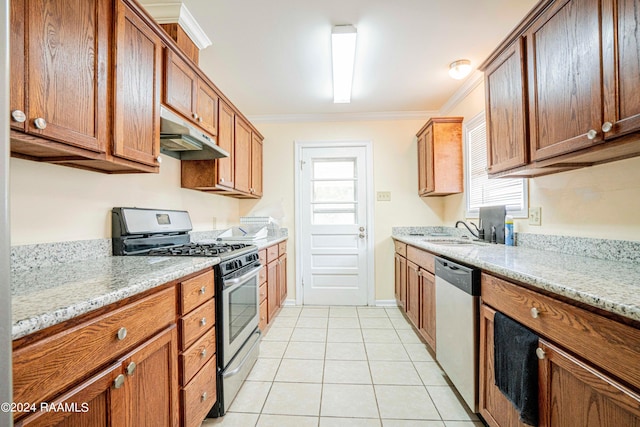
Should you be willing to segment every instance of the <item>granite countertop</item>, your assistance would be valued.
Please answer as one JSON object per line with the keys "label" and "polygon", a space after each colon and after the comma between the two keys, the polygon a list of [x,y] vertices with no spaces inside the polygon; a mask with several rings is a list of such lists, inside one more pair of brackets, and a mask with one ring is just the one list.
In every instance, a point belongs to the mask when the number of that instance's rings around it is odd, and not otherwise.
{"label": "granite countertop", "polygon": [[[247,240],[224,240],[220,243],[240,243],[256,245],[260,251],[265,248],[279,243],[288,239],[288,235],[281,235],[279,236],[269,236],[264,239],[255,240],[251,241]],[[215,239],[207,238],[202,238],[200,239],[194,238],[193,241],[198,242],[210,242]]]}
{"label": "granite countertop", "polygon": [[442,245],[429,242],[448,237],[433,237],[405,235],[393,233],[392,237],[397,240],[482,269],[487,272],[494,273],[550,292],[590,306],[605,310],[640,322],[640,263],[606,260],[529,248],[490,244],[478,245]]}
{"label": "granite countertop", "polygon": [[216,257],[203,258],[199,257],[155,257],[132,256],[128,257],[106,257],[55,265],[24,271],[14,271],[11,276],[12,304],[12,338],[16,339],[150,289],[219,263],[220,259]]}

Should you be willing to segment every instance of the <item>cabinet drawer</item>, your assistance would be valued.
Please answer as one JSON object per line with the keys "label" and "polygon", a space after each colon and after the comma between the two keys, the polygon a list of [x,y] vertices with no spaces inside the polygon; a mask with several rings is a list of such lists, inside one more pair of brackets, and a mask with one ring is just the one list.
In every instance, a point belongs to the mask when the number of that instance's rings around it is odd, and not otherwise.
{"label": "cabinet drawer", "polygon": [[279,257],[285,254],[287,250],[287,241],[284,241],[278,244]]}
{"label": "cabinet drawer", "polygon": [[279,254],[279,252],[278,245],[274,245],[272,246],[267,248],[267,264],[270,263],[278,258]]}
{"label": "cabinet drawer", "polygon": [[259,256],[260,263],[263,265],[266,265],[267,263],[267,250],[265,249],[263,249],[258,252]]}
{"label": "cabinet drawer", "polygon": [[[640,366],[637,362],[640,358],[640,330],[546,296],[487,274],[482,274],[481,294],[483,302],[528,327],[543,337],[547,338],[636,387],[640,387]],[[538,312],[536,318],[531,310],[535,308]]]}
{"label": "cabinet drawer", "polygon": [[213,327],[215,322],[215,304],[214,300],[209,300],[209,301],[182,318],[180,319],[181,337],[182,337],[181,341],[183,349],[188,347],[207,331]]}
{"label": "cabinet drawer", "polygon": [[[134,347],[176,321],[176,291],[174,286],[123,307],[17,350],[13,354],[13,393],[15,402],[41,402],[76,382],[82,377]],[[121,339],[117,338],[119,330],[125,336]]]}
{"label": "cabinet drawer", "polygon": [[267,282],[267,267],[264,263],[259,273],[259,282],[261,285]]}
{"label": "cabinet drawer", "polygon": [[412,246],[407,246],[407,254],[406,256],[408,260],[413,262],[431,273],[435,274],[435,255],[429,252],[416,248]]}
{"label": "cabinet drawer", "polygon": [[402,256],[406,257],[407,255],[407,244],[401,242],[395,241],[394,242],[395,248],[395,252]]}
{"label": "cabinet drawer", "polygon": [[216,374],[215,357],[209,361],[187,386],[185,386],[181,393],[182,397],[182,404],[183,426],[188,427],[199,427],[216,400]]}
{"label": "cabinet drawer", "polygon": [[212,269],[210,271],[185,281],[181,283],[181,314],[185,314],[213,297],[215,292],[214,285],[214,273]]}
{"label": "cabinet drawer", "polygon": [[216,352],[215,328],[211,328],[207,333],[199,339],[190,347],[181,354],[179,359],[182,376],[181,384],[187,384],[193,377],[207,362],[213,358]]}
{"label": "cabinet drawer", "polygon": [[268,287],[266,281],[264,282],[266,283],[261,284],[259,290],[259,301],[260,303],[265,300],[267,299],[267,295]]}
{"label": "cabinet drawer", "polygon": [[261,331],[264,331],[267,325],[268,315],[268,304],[266,299],[260,303],[260,310],[259,327]]}

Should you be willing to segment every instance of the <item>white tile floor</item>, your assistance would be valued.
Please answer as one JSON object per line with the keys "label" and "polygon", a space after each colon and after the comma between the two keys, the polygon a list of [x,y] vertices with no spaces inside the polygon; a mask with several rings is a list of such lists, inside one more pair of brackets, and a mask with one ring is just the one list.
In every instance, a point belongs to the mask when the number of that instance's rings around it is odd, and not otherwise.
{"label": "white tile floor", "polygon": [[260,357],[225,417],[203,421],[202,427],[220,426],[257,427],[277,426],[352,427],[478,427],[483,425],[474,414],[469,413],[449,386],[441,370],[399,310],[395,308],[285,307],[262,340]]}

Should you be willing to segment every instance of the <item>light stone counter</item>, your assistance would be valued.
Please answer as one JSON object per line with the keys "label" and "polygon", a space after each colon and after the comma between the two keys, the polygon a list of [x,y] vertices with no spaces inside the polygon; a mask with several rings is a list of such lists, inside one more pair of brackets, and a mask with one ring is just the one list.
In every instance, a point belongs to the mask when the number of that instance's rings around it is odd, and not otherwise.
{"label": "light stone counter", "polygon": [[127,257],[106,257],[60,264],[24,271],[13,271],[11,279],[12,299],[12,338],[16,339],[150,289],[177,279],[219,263],[220,259],[216,257],[205,258],[193,257],[157,257],[129,256]]}
{"label": "light stone counter", "polygon": [[430,240],[447,238],[439,237],[416,236],[394,233],[392,237],[397,240],[481,269],[490,273],[494,273],[593,307],[605,310],[640,322],[640,262],[605,260],[536,249],[490,244],[480,246],[472,245],[443,245],[431,243]]}

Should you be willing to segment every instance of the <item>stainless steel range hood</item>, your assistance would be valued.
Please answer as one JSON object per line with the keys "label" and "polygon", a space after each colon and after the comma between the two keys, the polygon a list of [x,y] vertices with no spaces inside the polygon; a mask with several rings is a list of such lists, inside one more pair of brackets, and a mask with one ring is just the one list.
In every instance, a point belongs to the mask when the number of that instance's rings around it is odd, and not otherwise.
{"label": "stainless steel range hood", "polygon": [[229,153],[219,147],[212,138],[200,131],[195,126],[163,106],[161,106],[160,111],[161,120],[160,127],[160,144],[162,153],[175,158],[183,160],[202,160],[229,157]]}

